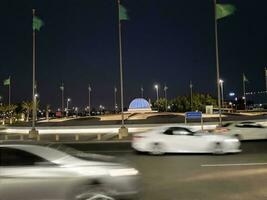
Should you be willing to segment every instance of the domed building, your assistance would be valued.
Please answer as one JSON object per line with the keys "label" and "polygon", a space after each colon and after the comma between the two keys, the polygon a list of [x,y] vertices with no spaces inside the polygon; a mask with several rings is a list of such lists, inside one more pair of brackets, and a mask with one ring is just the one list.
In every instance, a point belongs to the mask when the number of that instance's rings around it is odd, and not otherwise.
{"label": "domed building", "polygon": [[138,98],[134,99],[130,104],[129,107],[128,112],[141,112],[141,113],[145,112],[149,112],[153,111],[151,109],[151,107],[148,101],[143,98]]}

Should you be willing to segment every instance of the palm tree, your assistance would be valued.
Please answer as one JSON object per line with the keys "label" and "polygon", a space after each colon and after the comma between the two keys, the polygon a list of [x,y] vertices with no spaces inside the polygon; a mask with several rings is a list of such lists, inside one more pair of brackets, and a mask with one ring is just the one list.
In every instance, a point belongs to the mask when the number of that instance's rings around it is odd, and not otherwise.
{"label": "palm tree", "polygon": [[15,111],[18,106],[14,104],[10,104],[10,105],[6,107],[8,107],[9,119],[11,125],[13,122],[13,116],[15,112]]}
{"label": "palm tree", "polygon": [[47,104],[46,109],[46,119],[48,122],[49,118],[50,106],[51,105]]}
{"label": "palm tree", "polygon": [[2,125],[5,125],[6,112],[8,111],[8,106],[3,104],[0,106],[0,112],[2,115]]}
{"label": "palm tree", "polygon": [[33,106],[32,102],[30,101],[26,102],[28,101],[25,102],[25,100],[22,104],[22,107],[25,112],[26,110],[26,122],[30,121],[29,120],[30,112],[32,110]]}

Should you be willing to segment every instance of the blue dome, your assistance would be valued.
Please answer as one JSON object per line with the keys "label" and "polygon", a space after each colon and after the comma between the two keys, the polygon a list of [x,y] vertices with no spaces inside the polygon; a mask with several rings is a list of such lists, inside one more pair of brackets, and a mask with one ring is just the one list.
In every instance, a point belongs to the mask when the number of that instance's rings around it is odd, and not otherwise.
{"label": "blue dome", "polygon": [[138,98],[134,99],[131,103],[130,102],[129,109],[150,109],[150,105],[148,101],[142,98]]}

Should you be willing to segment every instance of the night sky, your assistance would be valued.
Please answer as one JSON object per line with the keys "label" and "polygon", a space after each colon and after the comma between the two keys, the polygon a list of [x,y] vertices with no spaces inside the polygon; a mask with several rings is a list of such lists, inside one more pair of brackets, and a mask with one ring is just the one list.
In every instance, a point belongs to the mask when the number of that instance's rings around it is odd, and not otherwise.
{"label": "night sky", "polygon": [[[36,65],[38,92],[40,96],[41,105],[49,104],[54,108],[60,107],[61,101],[60,85],[63,80],[65,87],[65,97],[70,97],[72,106],[85,107],[88,103],[88,84],[91,83],[93,107],[97,107],[101,104],[112,109],[114,102],[113,92],[115,84],[119,88],[119,62],[118,39],[117,9],[115,0],[41,0],[35,1],[23,0],[0,0],[0,78],[1,82],[10,75],[12,84],[12,104],[31,99],[32,85],[32,8],[36,9],[37,15],[44,21],[45,25],[37,34],[36,42],[37,52],[37,61]],[[216,97],[216,74],[213,0],[120,0],[127,9],[130,20],[122,22],[123,61],[126,105],[135,97],[140,97],[140,88],[143,84],[145,98],[156,99],[156,94],[153,84],[158,83],[160,87],[160,95],[163,96],[163,88],[166,83],[168,87],[168,96],[172,98],[178,95],[189,95],[189,81],[192,80],[195,92],[210,93]],[[221,74],[224,84],[225,94],[235,92],[239,97],[242,93],[242,73],[244,72],[249,81],[248,91],[265,91],[264,69],[267,65],[267,1],[263,0],[222,0],[218,3],[230,3],[236,6],[235,14],[220,20],[218,25]],[[8,89],[1,84],[0,91],[3,101],[7,102]]]}

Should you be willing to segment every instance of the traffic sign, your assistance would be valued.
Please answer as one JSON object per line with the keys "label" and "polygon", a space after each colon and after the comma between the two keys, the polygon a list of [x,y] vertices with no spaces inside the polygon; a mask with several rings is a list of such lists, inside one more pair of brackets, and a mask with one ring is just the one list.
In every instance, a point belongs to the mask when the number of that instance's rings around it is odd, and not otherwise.
{"label": "traffic sign", "polygon": [[201,119],[202,117],[202,112],[186,112],[185,115],[186,118],[189,119]]}

